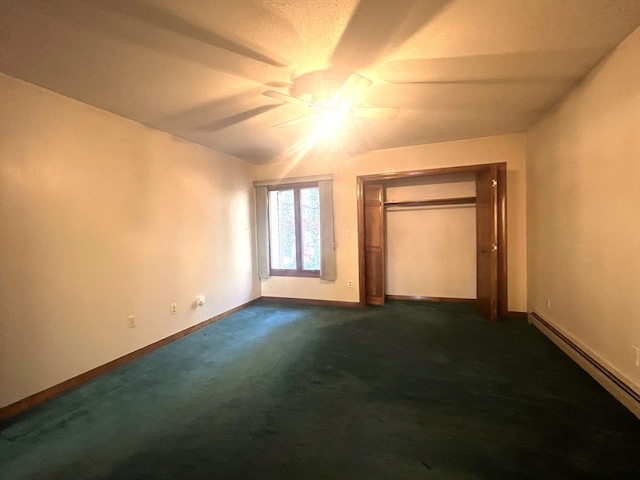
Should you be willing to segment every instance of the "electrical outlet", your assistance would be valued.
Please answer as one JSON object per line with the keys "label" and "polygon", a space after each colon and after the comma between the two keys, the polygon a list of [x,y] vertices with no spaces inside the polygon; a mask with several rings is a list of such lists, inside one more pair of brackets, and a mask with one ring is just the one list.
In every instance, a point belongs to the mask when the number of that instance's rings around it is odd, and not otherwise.
{"label": "electrical outlet", "polygon": [[640,367],[640,350],[639,346],[631,345],[632,353],[632,361],[633,359],[635,367]]}
{"label": "electrical outlet", "polygon": [[127,324],[128,328],[133,328],[136,326],[135,319],[135,315],[129,315],[127,319]]}
{"label": "electrical outlet", "polygon": [[348,287],[351,288],[353,287],[353,282],[352,280],[348,280]]}
{"label": "electrical outlet", "polygon": [[176,303],[172,303],[170,306],[170,313],[171,315],[175,315],[177,312],[177,305]]}

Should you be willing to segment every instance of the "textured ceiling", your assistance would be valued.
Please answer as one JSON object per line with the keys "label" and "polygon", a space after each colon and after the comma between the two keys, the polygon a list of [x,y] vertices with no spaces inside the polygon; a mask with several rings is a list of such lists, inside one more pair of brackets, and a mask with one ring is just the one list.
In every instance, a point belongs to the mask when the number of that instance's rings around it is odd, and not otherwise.
{"label": "textured ceiling", "polygon": [[339,86],[353,72],[374,81],[360,99],[360,106],[392,108],[393,115],[376,119],[352,118],[342,127],[340,139],[319,147],[355,152],[523,131],[563,96],[609,52],[640,24],[640,0],[155,0],[0,0],[0,71],[221,152],[254,163],[272,162],[296,154],[311,134],[312,121],[278,127],[273,125],[309,115],[309,108],[264,96],[267,89],[309,99],[314,82],[330,80]]}

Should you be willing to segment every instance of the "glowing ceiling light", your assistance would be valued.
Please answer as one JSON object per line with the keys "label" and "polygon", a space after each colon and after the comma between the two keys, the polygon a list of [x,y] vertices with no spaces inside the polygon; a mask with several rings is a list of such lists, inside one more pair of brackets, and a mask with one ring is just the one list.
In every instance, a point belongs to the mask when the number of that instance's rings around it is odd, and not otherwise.
{"label": "glowing ceiling light", "polygon": [[346,117],[350,116],[352,112],[351,107],[347,104],[339,101],[327,100],[315,104],[316,112],[313,116],[315,124],[314,136],[316,139],[329,139],[335,136]]}

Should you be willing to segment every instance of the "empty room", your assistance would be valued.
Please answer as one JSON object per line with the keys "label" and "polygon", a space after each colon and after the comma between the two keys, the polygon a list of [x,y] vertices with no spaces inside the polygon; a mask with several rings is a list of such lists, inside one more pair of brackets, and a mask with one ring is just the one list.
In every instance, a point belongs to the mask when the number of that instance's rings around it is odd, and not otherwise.
{"label": "empty room", "polygon": [[0,0],[0,479],[638,479],[640,473],[640,0]]}

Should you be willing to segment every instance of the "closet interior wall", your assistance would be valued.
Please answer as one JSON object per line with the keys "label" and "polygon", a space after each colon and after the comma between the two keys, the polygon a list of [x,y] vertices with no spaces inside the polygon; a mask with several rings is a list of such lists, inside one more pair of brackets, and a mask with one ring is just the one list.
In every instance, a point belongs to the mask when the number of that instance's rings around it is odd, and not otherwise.
{"label": "closet interior wall", "polygon": [[402,179],[391,183],[385,187],[386,235],[386,294],[392,297],[400,297],[450,299],[476,299],[476,239],[475,180],[472,173],[418,179]]}

